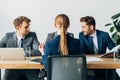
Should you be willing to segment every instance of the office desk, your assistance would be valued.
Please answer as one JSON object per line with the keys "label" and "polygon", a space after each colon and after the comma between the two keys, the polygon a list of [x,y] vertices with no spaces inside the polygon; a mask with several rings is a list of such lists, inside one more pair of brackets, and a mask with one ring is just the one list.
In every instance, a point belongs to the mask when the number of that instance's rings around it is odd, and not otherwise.
{"label": "office desk", "polygon": [[[113,69],[120,68],[120,60],[116,61],[113,60],[113,58],[100,58],[104,60],[103,61],[91,62],[87,62],[87,68],[90,69]],[[87,57],[95,57],[99,58],[100,55],[87,55]]]}
{"label": "office desk", "polygon": [[0,61],[0,68],[3,69],[43,69],[45,67],[41,64],[35,63],[32,63],[28,61]]}
{"label": "office desk", "polygon": [[[43,64],[40,64],[32,63],[28,61],[0,61],[0,68],[3,69],[43,69],[44,68]],[[114,61],[113,58],[100,58],[104,60],[103,61],[97,62],[87,62],[87,69],[113,69],[120,68],[120,60],[118,61]],[[87,57],[97,57],[100,55],[87,55]],[[36,58],[35,56],[34,58]]]}
{"label": "office desk", "polygon": [[[41,64],[33,62],[27,60],[15,61],[4,61],[0,60],[0,69],[43,69],[44,68],[43,64]],[[32,59],[39,58],[41,57],[32,57]]]}
{"label": "office desk", "polygon": [[[41,64],[37,63],[24,60],[22,61],[4,61],[0,60],[0,69],[43,69],[45,67]],[[32,59],[37,58],[41,58],[39,57],[32,57]],[[0,78],[1,76],[1,70],[0,72]],[[1,77],[0,79],[1,80]]]}
{"label": "office desk", "polygon": [[[0,68],[3,69],[43,69],[44,68],[43,64],[33,63],[32,63],[28,61],[0,61]],[[103,58],[102,57],[103,61],[97,62],[87,62],[87,69],[113,69],[120,68],[120,60],[118,61],[114,61],[113,58]],[[87,57],[97,57],[100,55],[87,55]],[[107,80],[109,79],[107,79],[109,75],[105,75],[107,76],[106,79]],[[115,76],[114,74],[113,76]]]}
{"label": "office desk", "polygon": [[[105,72],[106,80],[109,80],[109,76],[110,78],[109,73],[110,68],[112,71],[111,75],[112,73],[111,77],[112,75],[111,79],[114,80],[116,80],[116,74],[115,70],[116,68],[120,68],[120,60],[114,61],[113,58],[100,58],[101,59],[104,61],[89,62],[87,62],[87,69],[105,69]],[[94,57],[99,58],[99,57],[101,55],[88,55],[85,57],[89,58],[87,57]],[[109,70],[108,71],[108,69],[109,69]]]}

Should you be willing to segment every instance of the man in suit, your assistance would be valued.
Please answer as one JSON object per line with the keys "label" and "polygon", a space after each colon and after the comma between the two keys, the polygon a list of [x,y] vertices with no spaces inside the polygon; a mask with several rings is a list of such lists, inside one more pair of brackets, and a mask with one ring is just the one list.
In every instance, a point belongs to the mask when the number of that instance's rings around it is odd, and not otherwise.
{"label": "man in suit", "polygon": [[[95,19],[93,17],[89,16],[84,16],[86,17],[82,17],[80,20],[82,29],[82,32],[79,33],[79,38],[81,42],[82,46],[82,53],[87,54],[102,54],[106,53],[106,49],[108,48],[109,49],[113,49],[111,48],[115,47],[115,45],[111,39],[108,33],[103,31],[98,30],[95,28],[96,24]],[[105,77],[103,73],[104,71],[105,70],[101,70],[97,71],[99,70],[94,70],[95,76],[96,77],[100,77],[98,76],[103,77]],[[97,80],[96,78],[95,80]],[[103,76],[100,76],[101,75]]]}
{"label": "man in suit", "polygon": [[[31,20],[28,18],[24,16],[21,16],[19,17],[14,20],[14,24],[16,31],[14,32],[7,33],[2,39],[0,42],[0,47],[4,48],[7,47],[9,48],[14,47],[19,47],[23,48],[27,47],[31,47],[31,55],[33,56],[40,55],[40,53],[38,49],[39,43],[39,41],[38,40],[35,32],[30,32],[30,26],[29,28]],[[18,69],[20,70],[16,69],[7,69],[6,68],[5,73],[3,77],[3,80],[18,80],[22,77],[20,76],[24,76],[27,80],[39,80],[38,76],[39,72],[39,70],[31,69]]]}
{"label": "man in suit", "polygon": [[[103,31],[97,30],[95,28],[96,23],[95,22],[94,18],[90,16],[85,16],[87,17],[83,17],[79,20],[81,21],[82,32],[79,33],[79,38],[82,43],[83,43],[82,47],[83,47],[82,51],[84,52],[82,53],[89,54],[97,54],[95,53],[99,54],[103,54],[106,53],[106,49],[108,48],[109,49],[113,49],[111,48],[115,47],[115,45],[111,39],[108,33]],[[92,46],[90,44],[89,40],[87,39],[91,36],[93,39],[94,48],[97,48],[95,49],[97,50],[94,49],[94,51],[91,51],[92,49],[91,50]]]}

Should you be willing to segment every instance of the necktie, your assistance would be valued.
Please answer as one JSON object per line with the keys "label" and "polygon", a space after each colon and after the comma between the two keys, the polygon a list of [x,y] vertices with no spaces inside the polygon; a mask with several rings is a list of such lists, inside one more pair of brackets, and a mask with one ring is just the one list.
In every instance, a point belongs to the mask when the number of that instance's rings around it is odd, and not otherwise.
{"label": "necktie", "polygon": [[23,40],[25,39],[21,38],[19,46],[21,48],[23,48]]}
{"label": "necktie", "polygon": [[90,36],[89,35],[88,40],[90,44],[91,50],[90,49],[91,52],[90,53],[94,54],[95,52],[94,51],[94,47],[93,38],[94,37]]}

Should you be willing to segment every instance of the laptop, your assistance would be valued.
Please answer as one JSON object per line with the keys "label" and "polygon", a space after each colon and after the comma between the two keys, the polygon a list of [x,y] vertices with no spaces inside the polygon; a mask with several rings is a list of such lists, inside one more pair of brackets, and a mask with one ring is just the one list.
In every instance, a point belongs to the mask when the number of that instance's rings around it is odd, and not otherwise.
{"label": "laptop", "polygon": [[24,60],[24,52],[23,48],[0,48],[0,56],[1,60],[5,60],[3,61],[10,60]]}

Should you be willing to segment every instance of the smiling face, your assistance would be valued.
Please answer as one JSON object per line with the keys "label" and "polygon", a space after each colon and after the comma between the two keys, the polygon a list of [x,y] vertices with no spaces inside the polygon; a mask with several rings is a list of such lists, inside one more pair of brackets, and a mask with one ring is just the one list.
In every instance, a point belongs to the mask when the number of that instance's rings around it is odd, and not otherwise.
{"label": "smiling face", "polygon": [[17,17],[14,21],[14,25],[17,32],[20,37],[25,37],[28,33],[29,35],[30,30],[30,26],[29,28],[31,20],[28,18],[24,16],[21,16]]}
{"label": "smiling face", "polygon": [[87,23],[85,22],[81,22],[82,31],[84,35],[90,35],[94,32],[94,28],[93,25],[87,25]]}
{"label": "smiling face", "polygon": [[29,22],[27,22],[23,21],[17,28],[16,26],[16,29],[19,35],[22,37],[26,36],[28,33],[29,35],[30,29],[29,25],[30,26]]}

